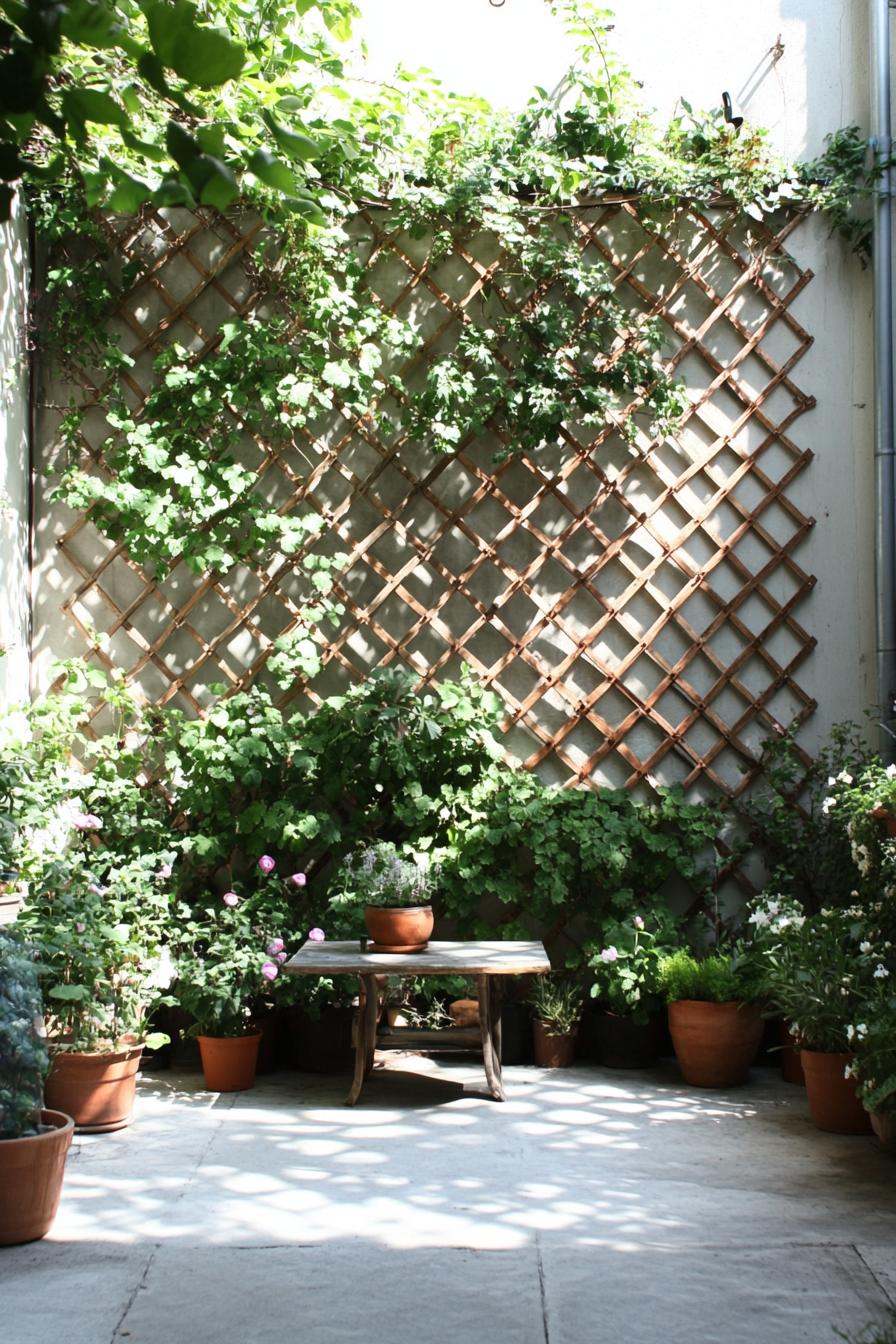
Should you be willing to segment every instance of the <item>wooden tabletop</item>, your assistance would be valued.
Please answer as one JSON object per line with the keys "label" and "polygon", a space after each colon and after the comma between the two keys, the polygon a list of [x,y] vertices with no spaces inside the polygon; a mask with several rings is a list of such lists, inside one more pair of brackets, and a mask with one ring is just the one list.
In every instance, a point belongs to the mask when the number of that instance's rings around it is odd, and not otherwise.
{"label": "wooden tabletop", "polygon": [[430,974],[479,974],[502,975],[550,972],[551,966],[542,944],[536,941],[495,941],[491,942],[431,941],[424,950],[416,953],[400,954],[361,952],[358,940],[350,941],[308,942],[282,966],[283,971],[292,974],[393,974],[397,975]]}

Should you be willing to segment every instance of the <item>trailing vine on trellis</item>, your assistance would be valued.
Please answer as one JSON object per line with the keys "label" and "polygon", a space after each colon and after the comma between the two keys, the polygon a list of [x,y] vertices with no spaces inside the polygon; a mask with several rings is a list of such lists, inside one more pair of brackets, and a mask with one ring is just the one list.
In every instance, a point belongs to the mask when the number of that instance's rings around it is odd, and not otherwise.
{"label": "trailing vine on trellis", "polygon": [[[48,321],[38,334],[65,359],[90,351],[110,432],[96,459],[85,455],[81,408],[71,406],[61,425],[70,456],[55,491],[141,564],[156,570],[181,558],[195,572],[226,571],[238,561],[285,557],[306,575],[307,599],[303,618],[274,651],[273,670],[284,679],[316,667],[314,626],[340,614],[331,594],[335,559],[309,552],[320,518],[265,498],[263,476],[270,449],[295,443],[319,415],[338,410],[358,419],[393,417],[413,440],[446,454],[483,429],[498,437],[498,459],[556,442],[565,424],[617,424],[624,435],[659,437],[671,431],[682,406],[680,391],[665,370],[660,325],[622,303],[598,255],[577,242],[572,221],[577,202],[621,193],[637,196],[642,215],[661,220],[684,195],[710,204],[723,201],[757,219],[792,203],[818,204],[861,254],[867,247],[867,227],[850,209],[855,198],[874,189],[862,138],[853,127],[832,137],[828,156],[811,165],[789,169],[769,152],[763,132],[694,113],[686,103],[663,133],[635,106],[635,84],[608,49],[609,15],[582,0],[553,3],[580,41],[581,58],[559,103],[539,89],[522,115],[498,117],[479,100],[446,98],[410,81],[405,95],[379,90],[346,110],[354,128],[352,153],[322,155],[313,211],[292,209],[278,192],[270,164],[246,200],[267,213],[271,230],[255,256],[266,315],[236,319],[199,355],[171,346],[157,358],[155,384],[139,412],[129,410],[116,375],[130,362],[104,323],[122,295],[140,282],[139,270],[113,274],[97,223],[89,223],[90,184],[75,166],[54,188],[32,182],[32,207],[48,241]],[[465,308],[455,346],[430,362],[421,386],[409,387],[394,371],[421,343],[412,323],[385,313],[370,292],[351,221],[371,205],[383,209],[389,228],[428,240],[432,263],[483,230],[495,238],[500,252],[476,303]],[[430,118],[422,136],[404,105],[424,106]],[[86,227],[93,237],[88,255],[70,236]]]}

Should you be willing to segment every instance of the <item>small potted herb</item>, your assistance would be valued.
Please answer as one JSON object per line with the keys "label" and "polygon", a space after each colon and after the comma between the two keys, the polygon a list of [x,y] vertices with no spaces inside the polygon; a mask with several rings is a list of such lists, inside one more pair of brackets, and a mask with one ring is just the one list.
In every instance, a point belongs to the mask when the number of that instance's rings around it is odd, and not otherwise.
{"label": "small potted herb", "polygon": [[736,1086],[745,1082],[762,1036],[761,1004],[757,1001],[752,963],[738,953],[711,952],[698,959],[685,950],[679,950],[662,959],[659,969],[660,986],[668,1004],[669,1027],[676,1056],[685,1080],[693,1086],[711,1088]]}
{"label": "small potted herb", "polygon": [[377,951],[391,953],[413,953],[425,948],[433,929],[434,919],[431,900],[435,880],[427,855],[415,853],[410,857],[402,857],[391,842],[379,842],[364,847],[344,859],[337,873],[330,901],[335,911],[363,907],[365,925]]}
{"label": "small potted herb", "polygon": [[577,982],[544,974],[536,979],[529,998],[533,1014],[534,1059],[537,1066],[552,1068],[569,1066],[574,1060],[577,1031],[583,1008],[582,988]]}
{"label": "small potted herb", "polygon": [[47,1044],[43,1030],[42,1005],[36,963],[26,947],[8,930],[0,929],[0,1245],[11,1245],[39,1239],[47,1233],[55,1217],[61,1193],[66,1156],[72,1140],[73,1121],[68,1115],[42,1107],[42,1088],[48,1065]]}

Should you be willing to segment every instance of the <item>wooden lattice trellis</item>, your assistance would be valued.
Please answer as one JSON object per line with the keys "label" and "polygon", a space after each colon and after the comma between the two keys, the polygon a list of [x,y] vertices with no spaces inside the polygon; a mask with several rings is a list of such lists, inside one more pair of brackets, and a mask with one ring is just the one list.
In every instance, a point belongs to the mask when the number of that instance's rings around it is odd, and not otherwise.
{"label": "wooden lattice trellis", "polygon": [[[750,785],[761,740],[783,722],[809,717],[815,702],[795,676],[815,643],[796,616],[814,581],[800,566],[797,550],[813,523],[787,493],[812,456],[788,437],[793,421],[814,403],[790,377],[811,339],[789,307],[812,276],[785,254],[784,243],[801,218],[793,214],[774,232],[753,224],[747,233],[727,211],[683,207],[663,228],[640,219],[635,203],[621,202],[576,211],[579,245],[607,263],[627,304],[659,317],[667,328],[671,368],[686,380],[690,404],[675,440],[624,442],[614,422],[588,438],[568,425],[556,447],[494,467],[494,443],[469,441],[448,458],[343,412],[286,450],[258,441],[260,486],[285,511],[299,504],[319,511],[328,526],[317,545],[348,554],[337,588],[347,613],[327,647],[323,673],[283,698],[306,706],[380,664],[402,661],[428,682],[469,663],[507,705],[508,743],[528,764],[561,783],[635,783],[649,775],[736,793]],[[96,533],[88,516],[62,518],[54,595],[70,625],[63,636],[43,601],[45,641],[56,652],[86,652],[118,666],[154,700],[201,709],[214,682],[238,689],[262,675],[273,640],[296,624],[300,608],[293,558],[196,579],[181,564],[156,579]],[[202,212],[148,211],[138,219],[106,224],[121,259],[141,261],[141,278],[116,318],[134,366],[121,377],[138,408],[151,386],[153,357],[173,339],[199,351],[215,344],[221,322],[256,310],[264,291],[252,259],[259,223]],[[496,271],[495,248],[480,238],[434,264],[424,243],[388,232],[382,215],[368,210],[354,222],[373,290],[386,308],[417,323],[421,345],[399,372],[409,387],[466,320]],[[88,406],[100,400],[88,371],[80,371],[78,395]],[[60,531],[59,509],[40,521]]]}

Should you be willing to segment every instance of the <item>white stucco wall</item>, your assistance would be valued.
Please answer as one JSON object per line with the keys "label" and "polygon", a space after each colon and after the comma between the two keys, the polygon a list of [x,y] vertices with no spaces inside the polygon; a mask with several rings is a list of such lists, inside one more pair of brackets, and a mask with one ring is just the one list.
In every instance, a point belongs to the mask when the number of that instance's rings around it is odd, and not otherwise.
{"label": "white stucco wall", "polygon": [[[796,422],[792,437],[815,453],[815,461],[790,491],[794,501],[818,523],[798,552],[799,563],[819,580],[810,599],[800,607],[799,618],[819,644],[798,680],[815,695],[820,707],[803,739],[811,748],[838,719],[859,719],[875,698],[873,588],[873,421],[870,274],[828,233],[822,220],[815,219],[802,226],[791,242],[795,256],[816,275],[791,310],[816,340],[793,374],[798,385],[817,398],[817,408]],[[720,106],[722,90],[730,91],[738,113],[770,130],[772,146],[785,158],[811,158],[822,152],[825,134],[848,123],[868,127],[870,62],[867,5],[831,0],[753,0],[746,6],[719,5],[717,0],[618,0],[613,37],[616,51],[642,85],[643,104],[668,119],[682,95],[696,108]],[[573,47],[543,0],[508,0],[499,8],[478,0],[365,0],[360,32],[366,42],[370,75],[387,79],[398,61],[411,68],[426,66],[452,91],[485,96],[499,105],[522,108],[534,83],[553,89],[570,63]]]}
{"label": "white stucco wall", "polygon": [[28,563],[29,481],[28,416],[28,357],[26,345],[27,282],[27,231],[20,211],[10,223],[0,226],[0,643],[6,652],[0,658],[0,705],[28,698],[29,688],[29,582]]}

